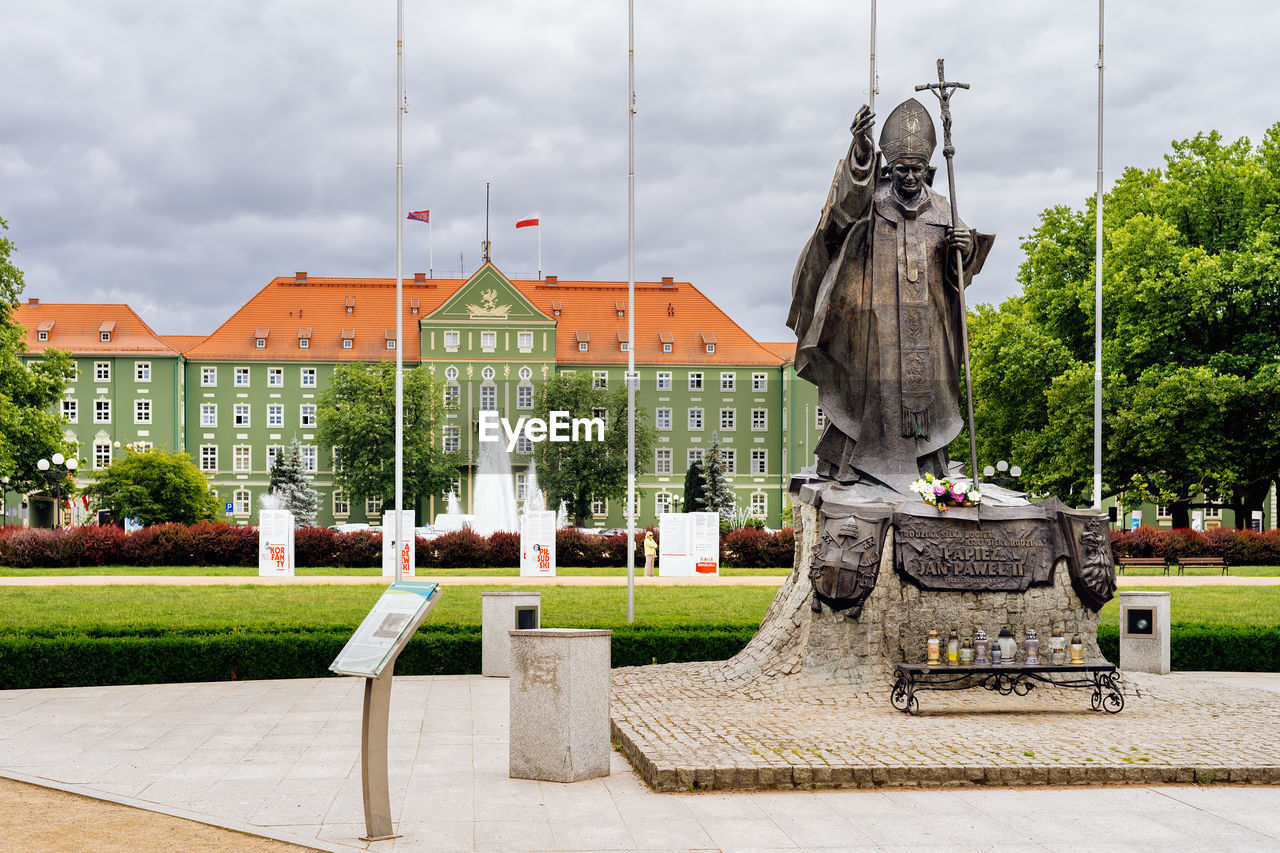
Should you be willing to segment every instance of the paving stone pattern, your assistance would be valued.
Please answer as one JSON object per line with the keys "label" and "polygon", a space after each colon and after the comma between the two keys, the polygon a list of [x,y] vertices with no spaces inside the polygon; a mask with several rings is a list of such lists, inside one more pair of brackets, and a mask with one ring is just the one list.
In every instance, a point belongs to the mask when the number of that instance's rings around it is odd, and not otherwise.
{"label": "paving stone pattern", "polygon": [[878,582],[858,621],[828,610],[812,614],[807,570],[818,516],[812,507],[797,502],[797,564],[768,610],[753,641],[730,661],[621,668],[613,673],[612,734],[644,779],[657,790],[917,786],[984,784],[1076,784],[1220,781],[1280,784],[1280,748],[1272,734],[1280,723],[1280,709],[1272,694],[1250,690],[1224,691],[1220,684],[1177,676],[1126,675],[1126,708],[1116,716],[1090,710],[1090,690],[1039,686],[1026,697],[1003,696],[980,689],[951,692],[917,692],[922,714],[913,718],[892,708],[888,701],[894,660],[923,662],[927,629],[958,627],[962,635],[1010,623],[1020,640],[1028,626],[1047,634],[1055,624],[1085,637],[1087,659],[1100,659],[1096,643],[1097,615],[1082,606],[1071,587],[1065,566],[1055,567],[1053,586],[1033,587],[1025,593],[927,593],[900,579],[893,568],[891,538],[882,557]]}

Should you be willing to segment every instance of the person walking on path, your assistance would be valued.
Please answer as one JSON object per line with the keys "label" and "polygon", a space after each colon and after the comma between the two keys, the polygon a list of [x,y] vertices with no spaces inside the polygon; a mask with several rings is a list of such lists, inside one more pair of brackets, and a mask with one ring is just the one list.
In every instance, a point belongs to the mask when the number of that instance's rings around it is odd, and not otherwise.
{"label": "person walking on path", "polygon": [[645,559],[644,574],[647,578],[653,576],[654,562],[658,549],[651,530],[646,531],[643,545]]}

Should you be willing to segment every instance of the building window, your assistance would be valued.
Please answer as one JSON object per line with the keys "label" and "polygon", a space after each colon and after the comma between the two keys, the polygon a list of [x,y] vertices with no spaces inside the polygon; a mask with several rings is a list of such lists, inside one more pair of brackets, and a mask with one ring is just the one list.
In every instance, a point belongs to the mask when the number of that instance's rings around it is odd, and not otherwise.
{"label": "building window", "polygon": [[235,367],[234,374],[233,383],[235,387],[250,387],[250,373],[248,367]]}
{"label": "building window", "polygon": [[266,449],[266,459],[268,472],[274,468],[277,460],[283,454],[283,447],[276,445],[269,445]]}
{"label": "building window", "polygon": [[201,387],[216,387],[217,383],[217,367],[201,367]]}
{"label": "building window", "polygon": [[267,407],[267,427],[283,427],[283,405],[279,404],[269,404]]}
{"label": "building window", "polygon": [[233,471],[236,473],[247,473],[251,471],[251,447],[244,445],[238,445],[233,448]]}
{"label": "building window", "polygon": [[108,468],[111,462],[112,447],[109,441],[97,441],[93,447],[93,468],[96,470],[102,470]]}
{"label": "building window", "polygon": [[516,408],[522,410],[528,410],[533,408],[533,385],[523,384],[517,387],[516,402]]}
{"label": "building window", "polygon": [[720,448],[718,456],[720,465],[723,472],[727,475],[736,473],[736,450],[729,448]]}
{"label": "building window", "polygon": [[380,497],[367,497],[365,503],[365,512],[367,517],[377,516],[381,515],[383,502]]}
{"label": "building window", "polygon": [[701,448],[689,448],[687,451],[687,467],[692,467],[696,464],[701,464],[704,457],[704,450]]}
{"label": "building window", "polygon": [[266,339],[260,337],[255,339],[255,348],[260,349],[266,349]]}
{"label": "building window", "polygon": [[451,425],[443,427],[443,448],[444,452],[451,453],[460,451],[460,427]]}
{"label": "building window", "polygon": [[483,331],[481,334],[481,347],[486,351],[492,351],[496,349],[496,332],[492,331]]}
{"label": "building window", "polygon": [[754,449],[751,451],[750,464],[750,473],[753,475],[763,475],[767,473],[767,459],[768,451],[761,449]]}
{"label": "building window", "polygon": [[269,367],[267,370],[267,375],[268,387],[283,387],[283,369],[278,367]]}
{"label": "building window", "polygon": [[588,352],[589,346],[589,342],[585,341],[578,342],[578,351],[584,353]]}
{"label": "building window", "polygon": [[111,423],[111,400],[95,400],[95,410],[94,423]]}
{"label": "building window", "polygon": [[688,390],[693,391],[699,391],[703,390],[703,372],[688,372]]}
{"label": "building window", "polygon": [[532,377],[532,370],[527,366],[520,368],[518,373],[519,379],[523,381],[529,381]]}
{"label": "building window", "polygon": [[148,424],[152,423],[152,405],[150,400],[135,400],[135,411],[134,420],[135,424]]}
{"label": "building window", "polygon": [[445,371],[445,377],[447,381],[452,382],[456,380],[459,374],[457,368],[453,366],[448,366]]}
{"label": "building window", "polygon": [[762,519],[766,518],[768,513],[768,499],[766,494],[757,492],[750,495],[750,515],[755,518]]}
{"label": "building window", "polygon": [[1206,504],[1204,508],[1204,514],[1206,519],[1219,519],[1221,516],[1221,505]]}
{"label": "building window", "polygon": [[626,353],[630,351],[630,345],[628,341],[620,341],[620,352]]}
{"label": "building window", "polygon": [[751,419],[751,427],[753,431],[760,431],[767,430],[767,410],[763,409],[753,409]]}
{"label": "building window", "polygon": [[662,515],[672,511],[673,497],[670,493],[664,492],[659,492],[655,497],[655,514]]}
{"label": "building window", "polygon": [[766,391],[768,382],[768,375],[765,373],[752,373],[752,390],[757,392]]}
{"label": "building window", "polygon": [[136,441],[132,443],[132,447],[135,453],[145,453],[150,451],[153,446],[151,442]]}
{"label": "building window", "polygon": [[107,331],[102,331],[100,334],[100,341],[104,343],[110,342],[111,338],[111,333]]}
{"label": "building window", "polygon": [[200,470],[208,472],[215,472],[217,469],[217,460],[218,454],[216,445],[202,445],[200,448]]}
{"label": "building window", "polygon": [[48,332],[44,330],[38,330],[38,341],[43,342],[48,342]]}
{"label": "building window", "polygon": [[217,404],[201,404],[200,409],[200,423],[201,427],[217,427]]}
{"label": "building window", "polygon": [[350,510],[349,500],[346,494],[341,488],[336,488],[332,495],[333,516],[338,517],[345,517],[349,516]]}
{"label": "building window", "polygon": [[309,338],[301,337],[299,339],[299,349],[309,349]]}
{"label": "building window", "polygon": [[528,489],[527,488],[527,473],[523,472],[517,472],[515,476],[515,496],[517,501],[523,501],[527,500]]}
{"label": "building window", "polygon": [[715,343],[707,343],[705,346],[705,350],[707,354],[715,354]]}
{"label": "building window", "polygon": [[151,382],[151,363],[147,361],[145,362],[135,362],[135,382]]}
{"label": "building window", "polygon": [[672,372],[659,371],[656,376],[657,391],[669,391],[672,387]]}
{"label": "building window", "polygon": [[592,388],[607,389],[608,387],[608,376],[607,371],[593,371]]}
{"label": "building window", "polygon": [[314,427],[316,424],[316,405],[312,404],[302,404],[300,407],[300,427]]}
{"label": "building window", "polygon": [[825,429],[826,423],[826,418],[824,410],[821,406],[816,406],[815,413],[815,428],[820,429]]}
{"label": "building window", "polygon": [[304,388],[316,388],[316,369],[303,367],[300,373],[300,385]]}
{"label": "building window", "polygon": [[233,511],[236,516],[246,516],[250,515],[251,507],[251,494],[249,490],[245,489],[238,489],[233,494]]}
{"label": "building window", "polygon": [[659,430],[672,430],[672,409],[668,407],[660,407],[655,410],[655,427]]}
{"label": "building window", "polygon": [[599,517],[607,515],[607,500],[593,497],[590,504],[590,510],[593,517]]}
{"label": "building window", "polygon": [[340,461],[341,453],[341,449],[338,445],[331,447],[331,462],[332,470],[336,472],[341,470]]}
{"label": "building window", "polygon": [[100,382],[110,382],[111,366],[110,362],[95,362],[95,381]]}
{"label": "building window", "polygon": [[386,350],[394,350],[396,347],[396,343],[395,339],[386,339]]}
{"label": "building window", "polygon": [[655,474],[660,475],[668,475],[672,474],[672,458],[673,454],[671,448],[657,448],[655,451]]}
{"label": "building window", "polygon": [[480,387],[480,409],[488,411],[496,410],[496,386],[492,385],[485,385]]}
{"label": "building window", "polygon": [[694,431],[700,431],[704,429],[704,410],[701,408],[690,408],[688,411],[688,429]]}
{"label": "building window", "polygon": [[533,333],[530,331],[523,331],[518,333],[518,347],[522,350],[531,350],[533,346]]}
{"label": "building window", "polygon": [[346,350],[351,350],[353,347],[353,340],[350,338],[342,338],[342,348]]}
{"label": "building window", "polygon": [[732,431],[736,429],[736,408],[720,409],[720,429],[726,431]]}
{"label": "building window", "polygon": [[459,347],[460,337],[459,331],[453,330],[448,330],[443,333],[444,346],[449,350],[455,350]]}
{"label": "building window", "polygon": [[490,366],[487,366],[482,369],[481,374],[483,380],[488,381],[492,381],[496,375],[494,368]]}
{"label": "building window", "polygon": [[76,400],[72,399],[66,399],[61,402],[61,412],[64,419],[69,423],[73,424],[78,422],[78,405]]}
{"label": "building window", "polygon": [[236,428],[250,427],[250,404],[235,404],[233,407],[233,424]]}
{"label": "building window", "polygon": [[521,430],[517,437],[516,452],[522,454],[531,454],[533,451],[533,444],[531,440],[527,435],[524,430]]}
{"label": "building window", "polygon": [[313,445],[305,445],[300,447],[301,460],[304,471],[313,473],[317,471],[317,460],[318,462],[317,448]]}
{"label": "building window", "polygon": [[446,409],[456,409],[460,404],[460,391],[459,387],[456,383],[450,382],[445,387],[443,393],[443,402]]}
{"label": "building window", "polygon": [[672,353],[672,343],[663,343],[663,352],[667,354]]}
{"label": "building window", "polygon": [[720,391],[731,392],[736,390],[736,374],[731,372],[722,372],[720,375]]}

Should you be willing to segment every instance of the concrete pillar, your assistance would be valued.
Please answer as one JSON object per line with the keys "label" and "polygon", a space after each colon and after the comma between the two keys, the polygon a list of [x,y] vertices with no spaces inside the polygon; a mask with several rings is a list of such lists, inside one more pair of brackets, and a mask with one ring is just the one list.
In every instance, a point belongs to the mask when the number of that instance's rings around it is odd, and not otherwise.
{"label": "concrete pillar", "polygon": [[510,672],[510,648],[509,633],[514,630],[533,629],[540,628],[540,592],[489,592],[482,594],[482,675],[494,677],[508,677]]}
{"label": "concrete pillar", "polygon": [[611,751],[609,711],[611,630],[570,629],[510,631],[511,655],[509,777],[561,782],[570,782],[609,775]]}
{"label": "concrete pillar", "polygon": [[1123,671],[1130,671],[1163,674],[1170,672],[1170,631],[1171,597],[1169,592],[1122,592],[1120,596],[1120,621],[1119,668]]}

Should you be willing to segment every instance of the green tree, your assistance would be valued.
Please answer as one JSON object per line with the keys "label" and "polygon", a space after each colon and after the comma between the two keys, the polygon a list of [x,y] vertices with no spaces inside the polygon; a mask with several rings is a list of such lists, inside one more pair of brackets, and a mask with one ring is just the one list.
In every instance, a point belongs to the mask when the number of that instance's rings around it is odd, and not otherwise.
{"label": "green tree", "polygon": [[[391,361],[374,364],[355,362],[337,366],[327,387],[317,397],[318,437],[323,446],[339,448],[335,473],[335,481],[351,496],[380,498],[388,508],[394,503],[395,449],[395,365]],[[424,366],[404,370],[403,383],[404,439],[403,443],[404,497],[406,507],[434,495],[442,495],[457,475],[458,456],[442,451],[441,427],[444,421],[443,384],[435,380]]]}
{"label": "green tree", "polygon": [[302,526],[313,526],[319,509],[320,496],[311,485],[311,479],[305,471],[301,459],[301,448],[299,440],[295,436],[287,453],[278,453],[270,472],[269,492],[279,496],[283,502],[283,508],[293,514],[295,524]]}
{"label": "green tree", "polygon": [[[63,396],[67,381],[75,368],[68,353],[48,349],[41,358],[24,365],[21,355],[25,351],[24,330],[12,322],[13,311],[23,287],[22,273],[10,260],[14,247],[7,237],[0,236],[0,473],[11,478],[10,488],[19,492],[42,490],[49,486],[48,478],[35,467],[38,460],[60,452],[67,456],[76,456],[76,447],[63,439],[64,422],[53,410]],[[0,218],[0,235],[8,228],[7,222]]]}
{"label": "green tree", "polygon": [[138,452],[125,450],[124,458],[115,460],[108,469],[94,474],[94,481],[83,490],[98,508],[110,510],[116,519],[133,518],[146,525],[168,522],[190,523],[219,519],[221,505],[208,480],[187,454],[156,450]]}
{"label": "green tree", "polygon": [[[594,497],[625,502],[627,483],[627,392],[625,387],[611,389],[593,387],[593,378],[587,374],[556,375],[544,384],[537,394],[533,415],[549,421],[551,412],[568,412],[571,418],[603,417],[606,425],[603,441],[540,442],[534,445],[540,485],[547,494],[549,506],[557,506],[563,499],[576,526],[583,526],[591,516],[590,503]],[[635,447],[637,471],[641,470],[639,461],[651,458],[655,435],[647,423],[644,411],[638,408],[635,429]]]}
{"label": "green tree", "polygon": [[732,486],[727,480],[724,463],[721,454],[718,433],[713,433],[712,442],[705,455],[702,465],[705,481],[703,494],[700,500],[693,505],[697,510],[719,513],[722,522],[732,522],[736,499]]}
{"label": "green tree", "polygon": [[[1171,505],[1174,526],[1187,526],[1192,501],[1201,493],[1235,508],[1241,526],[1280,475],[1280,335],[1280,124],[1276,124],[1256,148],[1246,138],[1225,144],[1215,131],[1173,144],[1163,169],[1127,169],[1108,194],[1104,208],[1103,331],[1104,393],[1104,495],[1121,495],[1127,505],[1150,499]],[[970,320],[975,406],[981,458],[1017,460],[1029,489],[1081,505],[1091,498],[1093,469],[1094,202],[1090,200],[1078,211],[1061,205],[1045,211],[1036,230],[1022,242],[1026,257],[1018,273],[1023,293],[996,308],[980,307]]]}
{"label": "green tree", "polygon": [[689,465],[684,481],[683,506],[689,511],[702,506],[706,488],[706,481],[703,471],[702,462],[696,461]]}

